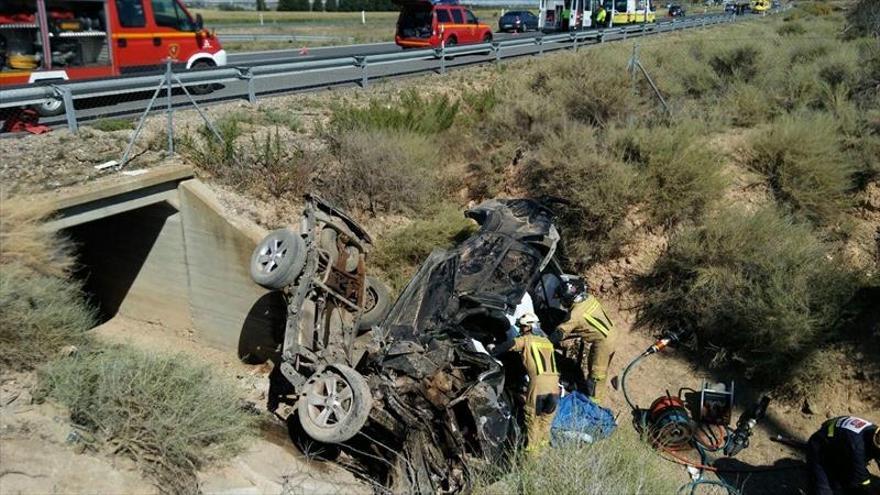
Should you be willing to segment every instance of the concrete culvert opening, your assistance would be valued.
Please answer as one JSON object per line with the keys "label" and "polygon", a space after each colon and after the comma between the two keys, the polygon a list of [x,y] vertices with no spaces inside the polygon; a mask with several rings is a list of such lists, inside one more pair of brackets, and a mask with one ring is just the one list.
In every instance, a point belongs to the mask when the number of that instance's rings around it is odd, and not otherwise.
{"label": "concrete culvert opening", "polygon": [[[78,267],[76,275],[83,280],[85,290],[90,300],[99,311],[99,322],[106,322],[118,314],[123,306],[136,311],[145,310],[147,305],[153,305],[153,311],[166,311],[144,295],[144,291],[133,290],[136,281],[141,285],[150,282],[151,275],[147,262],[150,257],[172,258],[177,254],[182,258],[183,243],[179,242],[176,249],[168,242],[157,244],[161,235],[173,236],[173,229],[180,231],[179,211],[167,203],[159,203],[74,226],[64,230],[64,234],[74,242],[77,252]],[[164,287],[170,293],[175,292],[176,287]],[[175,264],[170,263],[164,270],[173,270]],[[158,245],[162,252],[153,252]]]}

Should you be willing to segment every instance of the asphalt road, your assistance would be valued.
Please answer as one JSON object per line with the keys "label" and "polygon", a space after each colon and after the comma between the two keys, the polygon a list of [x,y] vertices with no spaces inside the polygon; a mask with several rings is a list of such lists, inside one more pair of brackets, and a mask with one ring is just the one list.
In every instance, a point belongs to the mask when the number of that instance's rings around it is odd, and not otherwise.
{"label": "asphalt road", "polygon": [[[312,90],[329,87],[359,86],[362,77],[361,68],[348,67],[253,79],[258,100],[273,95]],[[315,48],[304,54],[296,50],[284,50],[234,54],[230,56],[229,65],[248,66],[359,55],[372,55],[401,51],[394,43]],[[143,113],[152,92],[117,95],[75,101],[77,119],[80,123],[107,117],[130,117]],[[435,57],[396,63],[370,64],[367,70],[370,82],[383,79],[440,71],[441,60]],[[241,80],[215,86],[214,92],[193,97],[201,104],[208,104],[239,99],[247,99],[247,81]],[[571,44],[567,42],[554,44],[546,43],[541,47],[531,43],[504,49],[502,53],[505,59],[533,55],[543,52],[571,48]],[[451,70],[495,60],[492,54],[457,55],[454,59],[445,60],[446,69]],[[172,93],[172,106],[183,108],[192,106],[184,93],[178,89]],[[59,126],[66,124],[65,116],[42,119],[43,124]],[[155,111],[163,111],[167,102],[164,92],[156,101]],[[532,39],[536,36],[532,33],[515,35],[501,34],[495,39],[514,37]],[[622,33],[605,36],[605,41],[612,41],[623,38]],[[658,22],[656,28],[669,27],[667,22]],[[582,43],[580,47],[587,48],[591,43]],[[640,34],[636,33],[628,36],[635,37]]]}

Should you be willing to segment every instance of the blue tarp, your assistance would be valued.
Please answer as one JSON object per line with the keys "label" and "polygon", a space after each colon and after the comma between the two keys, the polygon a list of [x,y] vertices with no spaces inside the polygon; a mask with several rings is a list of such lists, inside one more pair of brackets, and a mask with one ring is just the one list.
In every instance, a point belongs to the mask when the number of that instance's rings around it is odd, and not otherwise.
{"label": "blue tarp", "polygon": [[551,442],[554,447],[567,442],[582,442],[591,443],[596,440],[608,437],[612,434],[617,425],[612,411],[598,405],[586,396],[578,392],[572,392],[561,399],[557,412],[551,427]]}

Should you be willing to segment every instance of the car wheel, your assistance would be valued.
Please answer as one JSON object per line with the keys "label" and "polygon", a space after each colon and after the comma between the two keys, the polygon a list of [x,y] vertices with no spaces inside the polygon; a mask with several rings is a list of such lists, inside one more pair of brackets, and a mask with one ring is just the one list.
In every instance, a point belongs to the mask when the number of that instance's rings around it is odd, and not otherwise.
{"label": "car wheel", "polygon": [[347,441],[356,435],[367,421],[372,404],[372,396],[365,378],[355,370],[345,365],[335,365],[311,377],[304,386],[304,391],[298,400],[297,409],[300,422],[305,433],[315,440],[326,443],[339,443]]}
{"label": "car wheel", "polygon": [[[208,94],[214,90],[214,84],[203,84],[201,85],[187,86],[187,89],[191,94],[200,95]],[[194,61],[193,65],[189,68],[194,70],[205,69],[216,66],[211,62],[203,59],[195,62]]]}
{"label": "car wheel", "polygon": [[391,299],[391,290],[386,284],[376,277],[370,276],[366,277],[365,297],[363,311],[359,324],[359,330],[367,330],[380,323],[385,317],[390,309]]}
{"label": "car wheel", "polygon": [[450,36],[445,42],[445,47],[453,47],[457,45],[457,38],[454,36]]}
{"label": "car wheel", "polygon": [[270,290],[279,290],[293,283],[302,271],[306,262],[306,249],[305,242],[300,235],[289,229],[279,229],[268,234],[257,246],[252,253],[250,267],[250,273],[254,282]]}
{"label": "car wheel", "polygon": [[46,117],[59,115],[65,112],[65,106],[63,100],[60,98],[55,98],[33,106],[39,115]]}

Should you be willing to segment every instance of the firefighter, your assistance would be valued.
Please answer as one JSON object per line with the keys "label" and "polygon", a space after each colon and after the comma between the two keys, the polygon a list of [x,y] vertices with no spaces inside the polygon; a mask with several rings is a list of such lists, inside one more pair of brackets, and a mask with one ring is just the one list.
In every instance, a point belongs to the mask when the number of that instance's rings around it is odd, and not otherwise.
{"label": "firefighter", "polygon": [[596,16],[596,27],[605,27],[607,13],[603,4],[599,4],[598,9]]}
{"label": "firefighter", "polygon": [[556,367],[553,344],[546,338],[536,334],[539,330],[539,318],[531,312],[519,317],[517,323],[521,336],[507,342],[494,350],[493,355],[499,355],[509,351],[517,352],[520,354],[529,379],[525,407],[525,422],[527,433],[527,441],[526,452],[533,454],[545,447],[549,442],[550,430],[559,399],[559,375]]}
{"label": "firefighter", "polygon": [[817,432],[810,437],[808,444],[807,459],[813,495],[831,495],[835,493],[850,495],[880,495],[880,487],[871,481],[867,466],[872,459],[880,465],[880,427],[866,420],[852,416],[842,416],[825,421]]}
{"label": "firefighter", "polygon": [[588,374],[584,392],[599,404],[603,397],[604,381],[607,377],[607,370],[613,356],[616,340],[616,331],[612,322],[598,300],[589,294],[585,282],[579,277],[566,277],[561,286],[561,301],[569,310],[569,319],[557,327],[560,340],[581,339],[590,345],[588,360]]}

